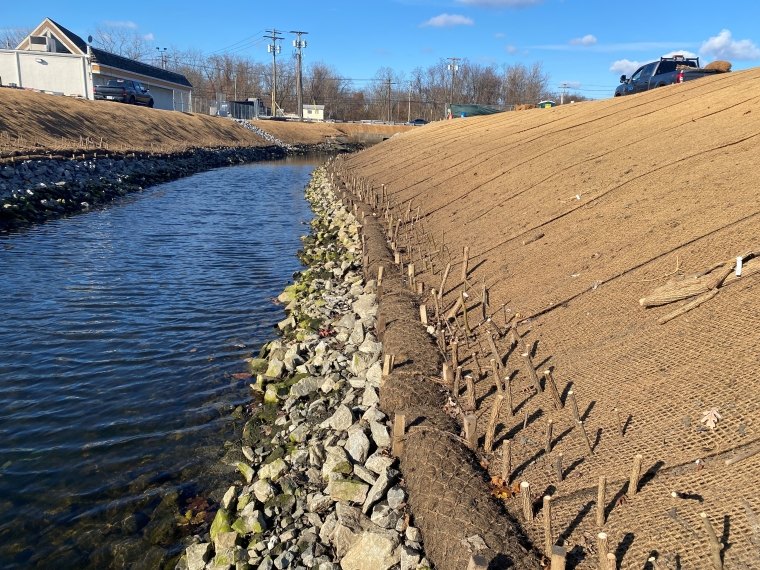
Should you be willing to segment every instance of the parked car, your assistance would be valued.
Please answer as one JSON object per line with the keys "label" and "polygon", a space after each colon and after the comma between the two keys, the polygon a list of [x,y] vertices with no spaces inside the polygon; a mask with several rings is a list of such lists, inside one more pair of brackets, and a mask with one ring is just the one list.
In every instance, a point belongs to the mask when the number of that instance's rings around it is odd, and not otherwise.
{"label": "parked car", "polygon": [[154,100],[149,90],[137,81],[117,79],[107,80],[106,85],[96,85],[94,88],[94,98],[98,100],[111,100],[131,104],[144,105],[150,107],[154,107]]}
{"label": "parked car", "polygon": [[420,126],[428,124],[428,121],[424,119],[420,118],[417,118],[409,122],[409,125],[416,126]]}
{"label": "parked car", "polygon": [[687,58],[683,56],[676,56],[672,57],[664,57],[659,60],[642,66],[628,78],[623,74],[620,79],[621,84],[615,89],[614,97],[628,95],[667,85],[688,81],[721,72],[721,69],[708,69],[700,67],[699,58]]}

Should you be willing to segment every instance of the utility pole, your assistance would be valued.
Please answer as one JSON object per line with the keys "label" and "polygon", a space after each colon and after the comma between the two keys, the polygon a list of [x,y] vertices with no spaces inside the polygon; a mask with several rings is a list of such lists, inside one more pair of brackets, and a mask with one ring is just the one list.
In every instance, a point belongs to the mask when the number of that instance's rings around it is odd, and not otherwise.
{"label": "utility pole", "polygon": [[158,50],[158,55],[160,63],[162,69],[166,69],[167,63],[167,57],[166,53],[167,49],[166,47],[160,48],[161,47],[156,47],[157,52]]}
{"label": "utility pole", "polygon": [[564,99],[568,85],[568,83],[562,83],[560,86],[562,90],[560,96],[561,94],[560,101],[560,105],[564,105]]}
{"label": "utility pole", "polygon": [[296,89],[297,97],[298,115],[301,120],[303,120],[303,99],[302,76],[302,49],[306,47],[308,43],[304,40],[301,40],[301,36],[308,34],[308,32],[298,31],[291,31],[290,33],[297,35],[297,39],[293,41],[293,45],[296,49],[297,68],[296,79]]}
{"label": "utility pole", "polygon": [[387,111],[388,123],[392,122],[392,112],[391,89],[391,85],[393,85],[396,83],[391,81],[391,78],[388,78],[387,83]]}
{"label": "utility pole", "polygon": [[281,51],[281,46],[277,44],[277,40],[282,40],[283,36],[278,35],[278,31],[275,29],[267,30],[270,35],[266,35],[263,37],[272,40],[272,43],[267,45],[267,51],[272,54],[273,58],[272,85],[272,92],[271,96],[272,100],[272,116],[276,117],[276,84],[277,80],[276,61],[276,55]]}
{"label": "utility pole", "polygon": [[451,58],[447,58],[450,63],[446,66],[451,72],[451,81],[449,103],[449,114],[452,115],[452,110],[454,91],[455,78],[455,74],[458,69],[458,63],[460,60],[460,58],[453,57]]}
{"label": "utility pole", "polygon": [[411,123],[411,102],[412,86],[411,81],[409,85],[408,100],[407,119],[407,123]]}

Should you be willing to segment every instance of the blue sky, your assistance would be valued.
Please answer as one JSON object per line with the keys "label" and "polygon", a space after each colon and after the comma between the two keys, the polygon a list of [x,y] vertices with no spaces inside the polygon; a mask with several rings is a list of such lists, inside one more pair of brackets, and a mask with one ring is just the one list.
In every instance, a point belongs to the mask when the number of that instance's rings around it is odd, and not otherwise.
{"label": "blue sky", "polygon": [[737,70],[760,65],[760,2],[689,0],[620,2],[611,0],[296,0],[225,2],[186,0],[179,2],[132,2],[36,0],[30,3],[3,0],[0,9],[0,28],[26,28],[36,26],[46,15],[84,37],[100,26],[125,27],[138,33],[156,47],[197,48],[208,54],[230,47],[228,51],[265,62],[271,61],[266,49],[265,30],[273,28],[284,31],[283,56],[292,53],[290,29],[308,31],[304,63],[320,61],[329,64],[345,77],[356,79],[359,86],[384,66],[407,74],[416,67],[427,67],[449,57],[465,58],[478,64],[542,64],[555,91],[563,84],[591,98],[610,97],[622,73],[630,74],[638,65],[675,51],[699,55],[703,64],[715,59],[728,59]]}

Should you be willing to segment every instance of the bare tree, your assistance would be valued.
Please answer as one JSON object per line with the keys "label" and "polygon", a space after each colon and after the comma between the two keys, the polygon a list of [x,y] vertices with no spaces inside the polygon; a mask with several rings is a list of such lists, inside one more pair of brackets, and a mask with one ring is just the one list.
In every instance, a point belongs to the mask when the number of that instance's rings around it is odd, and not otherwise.
{"label": "bare tree", "polygon": [[110,26],[112,27],[100,27],[96,29],[93,35],[93,44],[97,47],[111,53],[139,61],[149,62],[149,58],[153,56],[151,49],[145,37],[136,30],[132,28]]}
{"label": "bare tree", "polygon": [[30,28],[4,28],[0,30],[0,49],[14,49],[31,33],[32,29]]}

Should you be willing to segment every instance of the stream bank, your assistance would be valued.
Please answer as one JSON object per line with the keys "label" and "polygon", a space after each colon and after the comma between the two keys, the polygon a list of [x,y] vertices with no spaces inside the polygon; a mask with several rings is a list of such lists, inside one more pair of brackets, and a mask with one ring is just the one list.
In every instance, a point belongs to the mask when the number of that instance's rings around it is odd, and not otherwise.
{"label": "stream bank", "polygon": [[[429,568],[430,564],[424,556],[421,532],[414,524],[407,506],[407,493],[395,458],[391,455],[390,421],[380,409],[381,360],[382,346],[374,334],[377,313],[376,282],[362,278],[361,226],[332,190],[323,169],[316,171],[306,193],[315,214],[310,236],[305,239],[301,259],[307,267],[278,298],[286,307],[287,317],[278,324],[282,337],[265,345],[258,356],[249,361],[255,380],[251,389],[262,395],[244,429],[237,467],[242,480],[228,488],[210,525],[200,525],[176,568],[191,570],[210,568],[301,568],[373,570]],[[188,511],[185,519],[203,521],[208,513]]]}

